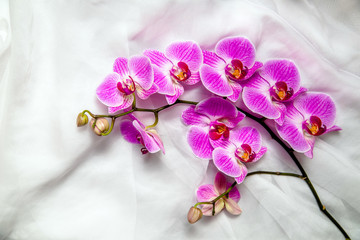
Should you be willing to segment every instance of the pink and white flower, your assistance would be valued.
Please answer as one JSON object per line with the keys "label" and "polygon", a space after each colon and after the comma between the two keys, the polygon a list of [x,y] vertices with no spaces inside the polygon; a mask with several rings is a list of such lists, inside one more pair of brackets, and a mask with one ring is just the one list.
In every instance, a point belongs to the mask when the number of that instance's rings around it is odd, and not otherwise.
{"label": "pink and white flower", "polygon": [[254,74],[254,75],[244,87],[242,96],[245,104],[250,110],[269,119],[274,119],[280,126],[283,123],[286,110],[286,107],[284,103],[295,99],[300,94],[306,91],[306,89],[300,86],[300,75],[295,65],[292,61],[284,59],[280,60],[276,59],[277,60],[271,60],[266,62],[259,72]]}
{"label": "pink and white flower", "polygon": [[285,140],[295,151],[303,153],[311,159],[313,156],[313,149],[315,141],[315,137],[322,135],[328,132],[341,130],[341,128],[335,125],[336,108],[334,102],[327,94],[323,93],[308,92],[301,95],[288,105],[283,126],[277,125],[276,128],[281,138]]}
{"label": "pink and white flower", "polygon": [[254,162],[258,161],[266,152],[267,148],[261,145],[261,135],[255,128],[251,127],[241,127],[233,130],[230,136],[228,141],[222,142],[222,146],[215,148],[213,152],[213,160],[216,167],[222,172],[230,177],[234,177],[237,183],[241,183],[247,175],[247,169],[244,163]]}
{"label": "pink and white flower", "polygon": [[154,82],[159,88],[158,93],[165,94],[168,103],[172,104],[183,94],[184,90],[182,84],[192,85],[200,81],[200,77],[198,72],[203,61],[203,57],[202,52],[198,44],[192,41],[187,41],[185,42],[175,42],[169,45],[165,50],[165,54],[159,51],[153,50],[148,50],[144,51],[144,55],[148,57],[153,65],[154,73]]}
{"label": "pink and white flower", "polygon": [[144,147],[140,151],[144,154],[149,153],[155,153],[161,150],[165,154],[163,143],[155,129],[147,129],[137,118],[130,114],[129,117],[124,120],[120,123],[120,130],[125,140],[131,143],[136,144],[140,144]]}
{"label": "pink and white flower", "polygon": [[251,42],[247,38],[241,37],[229,37],[221,40],[216,44],[215,53],[208,51],[203,51],[204,61],[204,65],[201,67],[200,74],[203,85],[210,91],[220,96],[226,97],[233,102],[237,101],[242,90],[241,83],[250,78],[256,70],[262,66],[261,62],[255,62],[255,48]]}
{"label": "pink and white flower", "polygon": [[154,73],[150,62],[148,58],[144,56],[133,56],[128,60],[122,57],[115,60],[113,68],[114,72],[106,77],[96,90],[96,93],[99,100],[108,107],[109,113],[113,113],[126,108],[130,107],[135,98],[133,94],[135,90],[139,98],[146,99],[152,94],[157,93],[158,87],[154,84]]}
{"label": "pink and white flower", "polygon": [[[218,172],[215,178],[214,185],[208,184],[200,186],[197,191],[197,200],[200,202],[209,202],[216,198],[220,195],[224,193],[231,185],[231,183],[227,182],[225,177],[222,173]],[[240,198],[240,194],[238,190],[235,185],[229,193],[218,200],[215,204],[215,215],[221,212],[224,206],[228,212],[234,215],[239,215],[242,211],[238,205]],[[213,206],[212,204],[207,204],[202,206],[203,215],[208,216],[212,216]]]}
{"label": "pink and white flower", "polygon": [[191,106],[182,113],[182,120],[187,125],[192,125],[188,133],[187,138],[189,145],[196,156],[205,159],[211,159],[213,149],[219,145],[223,141],[227,141],[231,135],[231,131],[245,116],[244,114],[238,111],[232,103],[219,97],[211,97],[202,101],[195,106]]}

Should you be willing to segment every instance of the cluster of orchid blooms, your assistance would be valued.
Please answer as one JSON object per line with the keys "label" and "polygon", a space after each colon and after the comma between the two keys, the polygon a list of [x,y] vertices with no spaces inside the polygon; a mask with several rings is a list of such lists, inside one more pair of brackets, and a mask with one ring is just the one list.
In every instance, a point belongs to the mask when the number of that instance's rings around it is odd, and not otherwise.
{"label": "cluster of orchid blooms", "polygon": [[[334,103],[330,97],[324,93],[310,92],[300,85],[300,77],[298,69],[292,61],[287,59],[272,59],[262,63],[255,60],[255,47],[246,37],[229,37],[221,40],[216,44],[214,52],[201,49],[197,43],[190,41],[172,43],[162,52],[155,50],[145,50],[142,56],[134,56],[127,59],[122,57],[115,60],[113,70],[96,89],[98,100],[108,107],[109,115],[122,111],[116,117],[123,116],[120,125],[121,134],[129,142],[142,145],[142,153],[165,152],[161,139],[154,128],[157,123],[158,112],[154,112],[156,120],[152,126],[146,126],[132,114],[136,109],[135,98],[146,99],[155,93],[164,95],[169,106],[182,101],[178,98],[184,93],[183,84],[192,85],[200,83],[214,95],[189,107],[182,114],[183,123],[189,127],[187,140],[194,154],[201,159],[212,160],[219,171],[216,176],[214,185],[203,185],[198,188],[197,193],[198,204],[190,209],[188,216],[189,222],[193,223],[200,219],[202,215],[217,215],[224,207],[231,213],[236,215],[242,213],[237,203],[241,197],[235,185],[242,183],[247,174],[246,163],[258,161],[265,153],[267,149],[262,144],[261,135],[255,127],[239,125],[245,116],[238,107],[240,102],[251,112],[275,122],[277,134],[295,150],[311,158],[313,157],[313,149],[316,136],[341,129],[334,124],[336,112]],[[90,124],[96,134],[105,136],[109,131],[109,122],[103,117],[94,117]],[[77,116],[78,126],[85,125],[88,121],[85,110]],[[233,184],[227,183],[225,175],[236,180]],[[203,205],[201,209],[197,205]]]}

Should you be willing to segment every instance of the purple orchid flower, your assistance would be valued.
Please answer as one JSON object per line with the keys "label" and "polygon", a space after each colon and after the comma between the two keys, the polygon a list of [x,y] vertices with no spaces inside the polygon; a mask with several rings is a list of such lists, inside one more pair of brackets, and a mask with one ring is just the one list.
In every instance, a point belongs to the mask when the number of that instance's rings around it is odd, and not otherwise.
{"label": "purple orchid flower", "polygon": [[133,56],[128,60],[125,58],[117,58],[114,63],[113,70],[115,72],[107,76],[97,89],[96,93],[99,100],[108,107],[109,113],[113,113],[126,108],[130,107],[134,99],[133,93],[136,91],[137,95],[142,99],[146,99],[153,93],[157,92],[158,88],[153,82],[154,74],[151,64],[148,58],[144,56]]}
{"label": "purple orchid flower", "polygon": [[202,101],[195,106],[191,106],[182,113],[182,120],[187,125],[192,125],[188,133],[187,138],[189,145],[196,156],[205,159],[211,159],[213,149],[219,145],[223,141],[227,141],[231,135],[230,132],[245,116],[244,114],[238,111],[232,103],[219,97],[211,97]]}
{"label": "purple orchid flower", "polygon": [[120,130],[125,140],[131,143],[136,144],[140,144],[144,147],[140,151],[144,154],[149,153],[155,153],[161,150],[165,154],[163,143],[155,129],[148,129],[136,118],[133,115],[129,114],[129,118],[123,120],[120,124]]}
{"label": "purple orchid flower", "polygon": [[[218,172],[215,178],[214,185],[209,184],[200,186],[197,191],[197,200],[200,202],[207,202],[211,201],[226,191],[231,185],[231,183],[227,182],[225,177],[222,173]],[[215,203],[215,215],[221,212],[224,206],[228,212],[234,215],[239,215],[242,211],[238,205],[240,198],[240,194],[237,188],[235,186],[228,194],[228,196],[224,196]],[[212,216],[213,204],[206,204],[208,205],[203,205],[202,209],[203,215]]]}
{"label": "purple orchid flower", "polygon": [[292,61],[283,59],[284,60],[271,60],[266,62],[261,70],[253,76],[249,82],[244,86],[242,98],[245,104],[250,110],[263,116],[269,119],[275,119],[277,124],[282,125],[284,121],[285,111],[286,113],[286,107],[284,103],[293,100],[300,94],[306,91],[306,89],[300,86],[300,75],[295,65]]}
{"label": "purple orchid flower", "polygon": [[200,81],[200,77],[198,72],[203,61],[203,57],[202,52],[198,44],[192,41],[187,41],[185,42],[174,42],[167,47],[164,53],[154,50],[145,50],[144,55],[150,58],[154,71],[154,82],[159,88],[158,93],[165,94],[168,104],[172,104],[184,93],[184,89],[181,83],[192,85]]}
{"label": "purple orchid flower", "polygon": [[256,162],[263,156],[267,149],[267,148],[261,145],[261,135],[255,128],[251,127],[241,127],[233,130],[230,136],[228,141],[221,142],[223,145],[214,149],[213,154],[213,160],[216,167],[222,172],[229,176],[234,177],[237,183],[241,183],[247,175],[247,169],[244,163],[252,162]]}
{"label": "purple orchid flower", "polygon": [[313,149],[315,141],[315,137],[324,134],[328,132],[341,130],[339,126],[334,125],[336,113],[335,105],[332,99],[328,95],[323,93],[308,92],[301,95],[288,105],[283,126],[277,125],[276,128],[279,134],[295,151],[303,153],[309,158],[313,158]]}
{"label": "purple orchid flower", "polygon": [[220,96],[227,97],[233,102],[237,101],[240,95],[242,88],[241,83],[250,78],[256,70],[263,65],[259,62],[255,62],[255,48],[251,42],[247,38],[241,37],[230,37],[222,39],[218,42],[215,48],[215,53],[207,51],[203,51],[204,59],[204,65],[201,67],[200,74],[203,85],[210,91]]}

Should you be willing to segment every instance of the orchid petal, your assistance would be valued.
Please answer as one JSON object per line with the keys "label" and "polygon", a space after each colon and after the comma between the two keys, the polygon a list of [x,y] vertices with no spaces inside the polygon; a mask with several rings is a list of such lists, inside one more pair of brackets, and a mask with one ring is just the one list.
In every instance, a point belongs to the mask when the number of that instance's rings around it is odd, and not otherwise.
{"label": "orchid petal", "polygon": [[124,96],[124,100],[122,104],[118,106],[114,107],[110,107],[108,108],[108,112],[111,114],[117,112],[117,111],[125,109],[131,106],[134,100],[134,96],[132,95],[127,95],[129,96]]}
{"label": "orchid petal", "polygon": [[226,62],[221,58],[213,52],[208,51],[204,50],[203,49],[204,64],[206,64],[213,68],[216,68],[223,71],[226,65]]}
{"label": "orchid petal", "polygon": [[115,60],[113,66],[113,71],[119,74],[120,78],[128,77],[129,75],[128,60],[126,58],[120,57]]}
{"label": "orchid petal", "polygon": [[267,92],[261,91],[257,89],[248,87],[243,88],[243,95],[242,93],[244,103],[251,111],[261,115],[269,119],[275,119],[279,118],[281,114],[271,101],[270,94]]}
{"label": "orchid petal", "polygon": [[127,141],[134,144],[140,144],[138,137],[140,134],[138,130],[134,127],[131,120],[126,119],[120,123],[120,129],[121,133],[126,141]]}
{"label": "orchid petal", "polygon": [[195,110],[197,112],[205,115],[209,117],[210,119],[215,120],[223,118],[234,118],[238,116],[238,111],[234,105],[228,101],[223,99],[219,97],[211,97],[202,101],[196,105]]}
{"label": "orchid petal", "polygon": [[335,125],[330,128],[327,128],[325,132],[326,133],[334,131],[338,131],[342,130],[342,128],[338,126]]}
{"label": "orchid petal", "polygon": [[129,64],[128,62],[130,73],[130,74],[135,82],[139,85],[145,90],[149,90],[152,85],[153,85],[154,77],[153,69],[150,62],[148,58],[144,56],[134,56],[129,59]]}
{"label": "orchid petal", "polygon": [[[239,202],[241,195],[240,197],[240,193],[236,186],[234,186],[231,190],[228,195],[228,197],[237,203],[238,202]],[[227,189],[233,184],[227,183]]]}
{"label": "orchid petal", "polygon": [[133,122],[133,126],[138,130],[143,140],[145,148],[151,153],[154,153],[160,150],[160,148],[156,141],[155,142],[154,138],[149,135],[139,123],[138,121],[134,120]]}
{"label": "orchid petal", "polygon": [[182,114],[182,119],[185,125],[192,125],[204,127],[208,126],[210,123],[210,121],[208,117],[202,114],[195,111],[195,106],[191,106],[185,110]]}
{"label": "orchid petal", "polygon": [[252,151],[257,152],[261,149],[261,137],[260,133],[255,129],[257,128],[249,127],[241,127],[243,128],[239,128],[233,129],[230,135],[229,141],[233,143],[238,147],[239,147],[243,144],[247,144],[251,147]]}
{"label": "orchid petal", "polygon": [[[215,204],[215,215],[216,215],[221,212],[225,205],[224,201],[223,199],[219,199]],[[211,204],[207,204],[202,207],[202,209],[203,215],[208,216],[212,216],[213,205]]]}
{"label": "orchid petal", "polygon": [[247,80],[247,79],[251,78],[254,73],[263,66],[263,63],[256,61],[252,67],[247,69],[249,70],[248,71],[246,75],[243,80]]}
{"label": "orchid petal", "polygon": [[198,189],[196,193],[197,195],[197,201],[201,202],[205,202],[210,201],[217,197],[218,195],[218,191],[217,193],[213,185],[209,184],[205,184],[207,185],[201,185]]}
{"label": "orchid petal", "polygon": [[170,77],[169,73],[165,74],[163,73],[159,67],[153,65],[154,75],[154,82],[158,87],[159,88],[158,93],[163,94],[169,95],[173,95],[175,94],[175,90],[173,82]]}
{"label": "orchid petal", "polygon": [[175,90],[175,95],[167,95],[165,96],[168,103],[168,104],[172,104],[176,102],[175,101],[184,93],[184,87],[180,84],[176,83],[173,85]]}
{"label": "orchid petal", "polygon": [[274,102],[274,106],[277,108],[280,113],[280,117],[276,119],[275,120],[276,123],[281,126],[283,124],[285,117],[286,113],[286,109],[287,110],[285,105],[279,102]]}
{"label": "orchid petal", "polygon": [[260,72],[260,75],[268,81],[272,85],[273,85],[277,82],[283,82],[287,84],[288,88],[292,88],[296,93],[299,90],[300,86],[300,75],[295,64],[291,61],[286,59],[282,59],[282,60],[277,59],[275,60],[270,60],[266,62]]}
{"label": "orchid petal", "polygon": [[248,171],[245,165],[244,164],[240,164],[241,174],[238,176],[234,178],[237,183],[239,184],[243,182],[248,172]]}
{"label": "orchid petal", "polygon": [[307,92],[307,93],[301,95],[296,99],[294,101],[294,105],[296,109],[304,115],[305,119],[309,119],[311,115],[319,117],[324,125],[328,127],[332,127],[335,121],[336,111],[335,105],[333,101],[329,95],[322,93]]}
{"label": "orchid petal", "polygon": [[[156,131],[155,129],[148,129],[150,130],[146,130],[147,134],[151,137],[152,137],[158,147],[159,147],[163,154],[165,154],[165,150],[163,144],[163,143],[160,137]],[[151,152],[150,150],[149,152]]]}
{"label": "orchid petal", "polygon": [[241,173],[241,168],[239,164],[235,158],[235,154],[234,153],[223,148],[220,147],[213,150],[213,160],[216,167],[222,172],[229,176],[233,177],[237,177],[242,174]]}
{"label": "orchid petal", "polygon": [[252,162],[256,162],[257,161],[266,153],[267,149],[266,147],[261,147],[261,150],[260,148],[259,152],[256,153],[256,157],[254,158]]}
{"label": "orchid petal", "polygon": [[254,88],[260,91],[266,92],[269,91],[270,87],[271,87],[268,81],[260,76],[258,72],[257,72],[253,74],[253,76],[248,80],[250,81],[245,81],[242,85],[244,86],[242,87],[247,87]]}
{"label": "orchid petal", "polygon": [[124,95],[117,89],[117,84],[120,80],[120,76],[116,73],[111,73],[113,74],[108,75],[104,80],[98,87],[96,91],[97,99],[98,97],[99,101],[106,105],[106,106],[115,107],[123,103],[124,99]]}
{"label": "orchid petal", "polygon": [[173,64],[170,60],[166,58],[165,54],[159,51],[155,50],[147,49],[149,50],[145,50],[143,54],[148,57],[153,65],[155,65],[162,70],[170,70],[173,65]]}
{"label": "orchid petal", "polygon": [[236,202],[230,198],[225,200],[225,207],[228,212],[234,215],[238,215],[242,213],[242,211],[238,205],[237,202]]}
{"label": "orchid petal", "polygon": [[227,189],[227,182],[225,176],[220,172],[218,172],[215,177],[215,179],[214,183],[215,189],[218,194],[220,194],[224,193]]}
{"label": "orchid petal", "polygon": [[165,54],[175,65],[179,62],[183,62],[187,64],[191,72],[194,72],[199,71],[200,67],[203,62],[203,57],[202,52],[198,44],[192,41],[188,41],[184,42],[175,42],[169,45],[166,49]]}
{"label": "orchid petal", "polygon": [[315,137],[309,137],[311,138],[306,138],[306,140],[310,147],[310,148],[311,149],[303,154],[311,159],[313,158],[313,150],[315,142]]}
{"label": "orchid petal", "polygon": [[289,101],[294,99],[301,94],[306,92],[307,90],[308,89],[300,86],[299,90],[297,92],[293,92],[295,93],[287,100],[284,101]]}
{"label": "orchid petal", "polygon": [[[220,147],[226,149],[230,149],[228,148],[234,147],[234,144],[230,142],[228,138],[224,138],[223,135],[221,138],[216,140],[212,140],[211,138],[209,139],[210,141],[211,146],[215,149],[216,148]],[[231,136],[231,131],[230,134]]]}
{"label": "orchid petal", "polygon": [[140,87],[136,87],[136,91],[138,96],[142,99],[145,100],[151,95],[155,93],[159,90],[158,86],[155,84],[154,84],[149,88],[151,89],[145,90],[144,89]]}
{"label": "orchid petal", "polygon": [[241,61],[245,66],[249,67],[253,66],[255,59],[255,48],[251,42],[246,38],[242,37],[229,37],[223,39],[219,41],[215,47],[215,51],[217,55],[223,58],[226,62],[230,62],[233,59],[237,59]]}
{"label": "orchid petal", "polygon": [[301,124],[297,125],[289,121],[285,120],[285,121],[282,126],[277,125],[276,128],[281,138],[285,140],[295,151],[300,152],[305,152],[310,150],[310,146],[309,145],[305,139]]}
{"label": "orchid petal", "polygon": [[229,83],[229,84],[233,91],[233,94],[227,97],[230,101],[235,102],[239,99],[240,94],[242,90],[242,86],[239,83],[235,82],[231,82],[233,83]]}
{"label": "orchid petal", "polygon": [[200,72],[201,80],[205,88],[209,90],[211,92],[216,94],[220,96],[229,96],[233,94],[233,90],[230,86],[228,81],[224,74],[219,73],[217,70],[207,65],[203,65],[200,70]]}
{"label": "orchid petal", "polygon": [[192,72],[190,78],[187,79],[182,81],[182,83],[189,85],[193,85],[201,81],[200,74],[199,72]]}
{"label": "orchid petal", "polygon": [[239,122],[242,121],[245,117],[245,115],[243,113],[238,111],[238,115],[234,118],[228,118],[230,117],[222,118],[218,119],[218,122],[224,123],[227,127],[232,128],[236,127]]}
{"label": "orchid petal", "polygon": [[211,159],[213,149],[209,141],[209,137],[207,129],[197,127],[193,126],[194,127],[191,127],[188,133],[187,139],[190,146],[193,152],[197,157],[205,159]]}

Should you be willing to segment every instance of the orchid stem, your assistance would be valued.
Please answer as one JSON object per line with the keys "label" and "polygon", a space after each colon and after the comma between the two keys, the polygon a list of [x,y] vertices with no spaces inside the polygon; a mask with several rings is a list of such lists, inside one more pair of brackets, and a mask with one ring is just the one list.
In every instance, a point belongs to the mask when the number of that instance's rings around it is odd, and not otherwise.
{"label": "orchid stem", "polygon": [[103,133],[102,132],[102,136],[105,136],[110,134],[113,129],[114,125],[116,119],[113,117],[112,116],[112,120],[110,128],[107,132]]}
{"label": "orchid stem", "polygon": [[155,127],[158,123],[159,117],[158,116],[158,112],[154,112],[155,121],[154,122],[152,125],[146,126],[145,130],[151,128]]}

